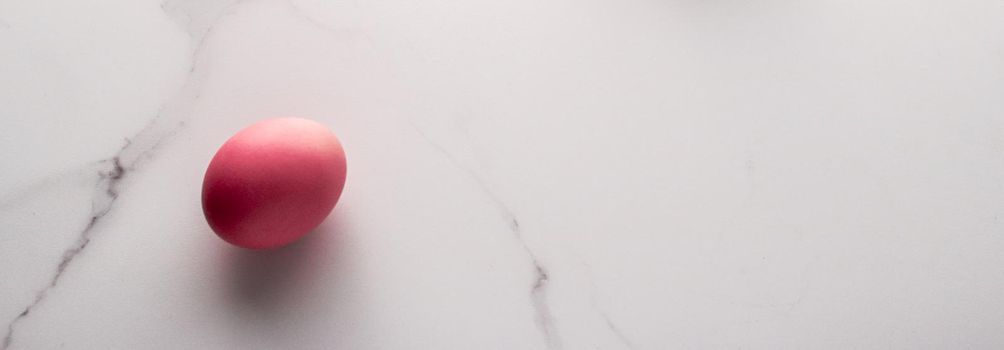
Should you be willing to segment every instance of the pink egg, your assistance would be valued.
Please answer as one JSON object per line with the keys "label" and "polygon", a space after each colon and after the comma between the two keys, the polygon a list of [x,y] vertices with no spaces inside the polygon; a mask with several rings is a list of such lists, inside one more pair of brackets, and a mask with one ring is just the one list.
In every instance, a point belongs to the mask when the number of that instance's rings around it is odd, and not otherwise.
{"label": "pink egg", "polygon": [[210,226],[222,240],[241,247],[255,249],[275,248],[291,243],[304,235],[320,224],[333,209],[342,192],[346,176],[346,162],[343,149],[337,137],[322,124],[302,118],[278,118],[257,122],[240,131],[225,142],[212,159],[205,174],[202,192],[203,211]]}

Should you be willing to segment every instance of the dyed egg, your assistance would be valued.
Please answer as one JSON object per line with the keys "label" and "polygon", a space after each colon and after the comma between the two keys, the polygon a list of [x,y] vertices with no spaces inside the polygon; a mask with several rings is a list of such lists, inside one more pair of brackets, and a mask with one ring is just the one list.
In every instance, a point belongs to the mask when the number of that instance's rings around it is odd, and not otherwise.
{"label": "dyed egg", "polygon": [[320,224],[333,209],[342,192],[346,176],[346,161],[343,149],[337,137],[322,124],[302,118],[278,118],[257,122],[238,132],[224,143],[212,159],[205,174],[202,192],[203,211],[210,226],[219,237],[230,243],[244,248],[261,249],[280,247],[298,239]]}

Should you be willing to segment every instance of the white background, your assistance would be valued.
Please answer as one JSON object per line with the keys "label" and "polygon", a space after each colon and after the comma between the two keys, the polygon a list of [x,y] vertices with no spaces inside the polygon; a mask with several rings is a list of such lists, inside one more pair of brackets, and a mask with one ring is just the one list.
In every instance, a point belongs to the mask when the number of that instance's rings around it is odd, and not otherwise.
{"label": "white background", "polygon": [[[5,346],[27,349],[595,349],[1004,348],[1004,79],[1004,2],[992,1],[475,0],[471,1],[301,0],[216,1],[0,1],[0,330],[6,330]],[[247,252],[224,243],[208,230],[198,201],[203,171],[219,144],[248,123],[274,116],[304,116],[323,122],[340,135],[350,161],[347,188],[335,212],[317,231],[291,247],[271,252]]]}

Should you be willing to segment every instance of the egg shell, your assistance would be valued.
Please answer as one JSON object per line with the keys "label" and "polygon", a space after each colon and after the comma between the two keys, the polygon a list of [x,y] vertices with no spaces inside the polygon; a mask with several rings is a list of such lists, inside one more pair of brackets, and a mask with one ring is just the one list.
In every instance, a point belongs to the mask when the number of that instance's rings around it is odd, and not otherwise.
{"label": "egg shell", "polygon": [[346,179],[346,161],[343,149],[337,137],[322,124],[303,118],[277,118],[257,122],[238,132],[224,143],[212,159],[205,174],[202,192],[202,203],[205,217],[213,231],[225,241],[244,248],[257,249],[275,248],[291,243],[309,232],[325,220],[339,199]]}

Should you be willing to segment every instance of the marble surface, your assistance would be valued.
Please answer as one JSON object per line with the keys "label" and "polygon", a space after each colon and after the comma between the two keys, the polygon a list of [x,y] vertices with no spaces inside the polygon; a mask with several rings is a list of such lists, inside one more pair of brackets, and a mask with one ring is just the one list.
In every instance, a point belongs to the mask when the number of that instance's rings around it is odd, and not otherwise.
{"label": "marble surface", "polygon": [[[0,309],[5,349],[554,349],[1003,348],[1004,331],[1004,68],[1004,3],[997,1],[698,1],[684,0],[424,1],[224,0],[0,1]],[[202,175],[217,146],[242,126],[270,116],[306,116],[326,123],[341,136],[350,161],[346,191],[332,216],[306,239],[279,251],[251,252],[229,246],[212,234],[202,216],[199,200]]]}

